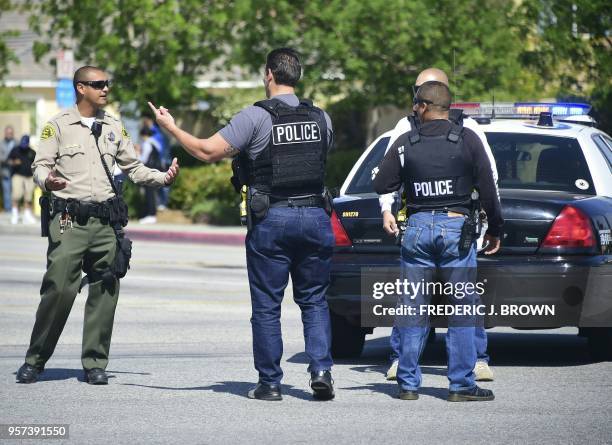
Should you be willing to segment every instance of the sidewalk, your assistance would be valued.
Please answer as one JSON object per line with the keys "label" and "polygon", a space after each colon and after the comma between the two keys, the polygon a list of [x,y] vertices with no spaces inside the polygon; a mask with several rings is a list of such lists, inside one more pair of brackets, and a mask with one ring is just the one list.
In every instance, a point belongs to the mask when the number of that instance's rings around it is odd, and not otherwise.
{"label": "sidewalk", "polygon": [[[136,221],[130,221],[125,229],[129,238],[133,240],[194,243],[228,245],[243,246],[246,233],[246,227],[236,226],[228,226],[228,227],[199,224],[140,224]],[[40,236],[40,225],[25,225],[21,224],[15,225],[10,225],[10,214],[3,211],[0,215],[0,235],[12,234]]]}

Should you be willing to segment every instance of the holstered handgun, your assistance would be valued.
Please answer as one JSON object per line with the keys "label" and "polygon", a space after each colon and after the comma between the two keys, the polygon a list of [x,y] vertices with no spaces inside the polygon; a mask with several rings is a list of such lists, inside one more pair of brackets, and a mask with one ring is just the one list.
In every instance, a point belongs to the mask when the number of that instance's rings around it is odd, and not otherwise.
{"label": "holstered handgun", "polygon": [[49,196],[44,195],[39,198],[39,202],[41,210],[41,217],[40,221],[41,225],[41,237],[49,237],[49,230],[51,209],[50,200]]}

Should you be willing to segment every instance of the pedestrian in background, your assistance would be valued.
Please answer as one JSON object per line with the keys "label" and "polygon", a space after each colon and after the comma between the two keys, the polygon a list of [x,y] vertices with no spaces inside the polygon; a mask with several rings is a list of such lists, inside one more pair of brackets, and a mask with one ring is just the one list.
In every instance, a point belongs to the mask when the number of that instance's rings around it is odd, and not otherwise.
{"label": "pedestrian in background", "polygon": [[0,171],[2,186],[2,191],[3,207],[6,212],[10,212],[11,210],[12,197],[11,188],[11,174],[9,166],[7,162],[9,155],[16,144],[16,140],[14,138],[14,130],[12,126],[9,125],[4,128],[4,137],[0,143]]}
{"label": "pedestrian in background", "polygon": [[[161,147],[158,141],[153,138],[153,132],[149,127],[143,126],[139,133],[141,139],[139,159],[146,167],[153,169],[160,170],[164,167],[162,166]],[[143,216],[139,221],[142,224],[154,224],[158,221],[156,217],[157,211],[157,187],[143,186],[145,193],[145,212]]]}
{"label": "pedestrian in background", "polygon": [[[143,125],[152,131],[152,138],[158,143],[161,161],[161,168],[165,169],[170,165],[171,159],[171,151],[168,139],[154,120],[149,116],[145,116],[143,119]],[[157,188],[157,210],[162,211],[167,209],[169,198],[169,194],[171,186]]]}
{"label": "pedestrian in background", "polygon": [[23,201],[23,211],[22,222],[25,224],[34,224],[37,222],[32,213],[32,202],[35,185],[33,180],[32,165],[36,155],[35,151],[29,145],[30,139],[28,135],[24,135],[21,139],[19,145],[13,148],[8,157],[8,161],[11,171],[12,206],[11,219],[11,224],[17,224],[19,219],[19,203]]}

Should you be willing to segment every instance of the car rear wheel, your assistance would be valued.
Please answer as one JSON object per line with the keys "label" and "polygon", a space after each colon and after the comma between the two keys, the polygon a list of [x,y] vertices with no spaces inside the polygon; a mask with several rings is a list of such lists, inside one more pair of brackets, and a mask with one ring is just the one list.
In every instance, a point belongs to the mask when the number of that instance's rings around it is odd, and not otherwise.
{"label": "car rear wheel", "polygon": [[589,352],[592,358],[597,361],[612,361],[612,328],[587,328],[585,333],[588,341]]}
{"label": "car rear wheel", "polygon": [[360,356],[364,346],[366,331],[359,326],[356,326],[350,323],[343,317],[330,312],[331,317],[332,337],[332,346],[331,348],[332,356],[337,359],[346,358],[355,358]]}

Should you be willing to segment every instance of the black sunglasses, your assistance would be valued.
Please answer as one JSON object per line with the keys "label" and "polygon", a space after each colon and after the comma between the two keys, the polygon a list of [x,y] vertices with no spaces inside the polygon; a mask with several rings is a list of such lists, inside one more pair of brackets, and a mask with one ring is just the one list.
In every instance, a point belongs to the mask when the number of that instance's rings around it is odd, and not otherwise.
{"label": "black sunglasses", "polygon": [[94,81],[77,81],[76,84],[80,83],[91,87],[97,90],[101,90],[105,88],[106,87],[111,87],[112,83],[110,80],[98,80]]}

